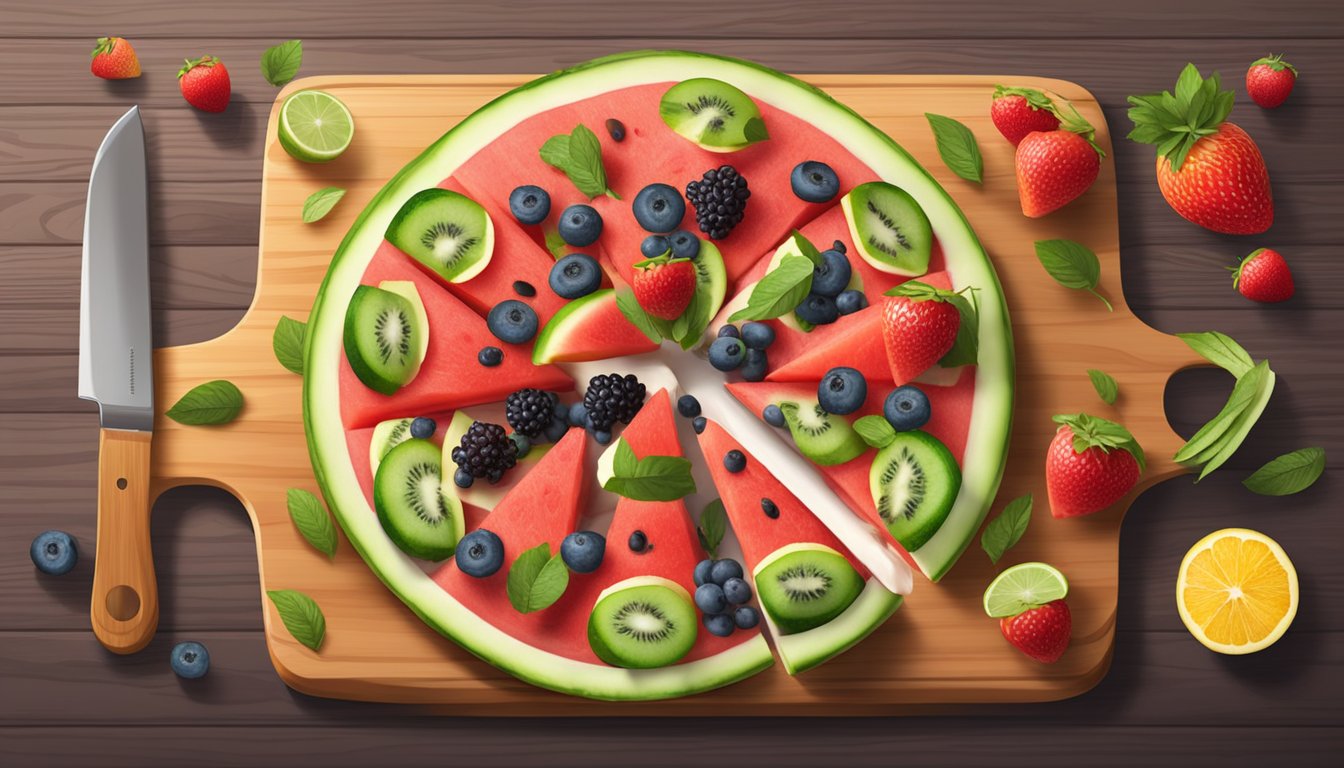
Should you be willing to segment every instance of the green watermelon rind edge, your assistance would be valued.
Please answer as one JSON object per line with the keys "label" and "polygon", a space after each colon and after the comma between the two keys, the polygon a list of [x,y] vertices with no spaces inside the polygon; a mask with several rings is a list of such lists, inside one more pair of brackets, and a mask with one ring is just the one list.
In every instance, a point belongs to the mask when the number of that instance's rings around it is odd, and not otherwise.
{"label": "green watermelon rind edge", "polygon": [[[597,699],[640,700],[676,697],[720,687],[757,673],[774,663],[768,645],[760,635],[716,656],[663,669],[634,671],[581,662],[538,650],[494,628],[458,603],[385,537],[355,478],[339,417],[338,367],[344,306],[381,241],[386,226],[403,202],[418,190],[437,185],[490,140],[527,117],[565,103],[624,87],[668,81],[668,71],[684,77],[709,76],[737,83],[757,98],[820,123],[832,119],[853,130],[846,147],[883,177],[901,183],[925,208],[946,251],[969,254],[951,264],[981,288],[981,355],[974,412],[994,417],[977,426],[974,416],[966,464],[982,468],[970,475],[946,524],[914,557],[926,574],[936,580],[952,566],[980,526],[1001,480],[1011,423],[1013,388],[1013,349],[1006,304],[994,269],[963,213],[936,181],[893,140],[820,90],[794,78],[750,62],[695,52],[638,51],[597,59],[532,81],[491,101],[450,130],[388,181],[355,220],[336,252],[315,298],[306,339],[303,416],[310,458],[319,487],[354,548],[385,585],[428,624],[489,663],[540,687]],[[999,339],[999,344],[983,344],[986,337]]]}
{"label": "green watermelon rind edge", "polygon": [[[840,615],[823,625],[801,633],[785,635],[774,632],[774,624],[770,624],[779,656],[789,674],[794,675],[807,671],[848,650],[885,623],[903,603],[902,596],[890,592],[875,578],[869,577],[863,589],[851,605]],[[771,619],[766,611],[767,623]]]}

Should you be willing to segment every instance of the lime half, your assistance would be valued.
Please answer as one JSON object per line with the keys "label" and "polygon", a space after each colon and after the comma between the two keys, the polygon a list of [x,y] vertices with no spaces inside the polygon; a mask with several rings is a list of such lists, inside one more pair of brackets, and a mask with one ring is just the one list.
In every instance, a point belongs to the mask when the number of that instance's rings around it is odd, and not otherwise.
{"label": "lime half", "polygon": [[1065,598],[1068,591],[1068,583],[1063,574],[1052,566],[1039,562],[1029,562],[1014,566],[1002,572],[987,588],[984,595],[984,609],[991,618],[1010,617],[1052,601]]}
{"label": "lime half", "polygon": [[279,142],[289,154],[300,161],[318,163],[330,161],[342,154],[349,145],[354,135],[354,122],[351,113],[340,100],[325,91],[305,90],[295,93],[287,98],[281,108],[278,129]]}

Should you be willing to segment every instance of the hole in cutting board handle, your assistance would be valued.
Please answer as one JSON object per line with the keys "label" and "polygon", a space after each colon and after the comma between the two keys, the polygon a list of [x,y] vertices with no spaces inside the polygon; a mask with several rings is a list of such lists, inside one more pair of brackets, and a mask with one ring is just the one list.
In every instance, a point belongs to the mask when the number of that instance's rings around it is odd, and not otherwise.
{"label": "hole in cutting board handle", "polygon": [[116,485],[119,490],[124,490],[128,487],[128,482],[126,478],[122,477],[117,479]]}
{"label": "hole in cutting board handle", "polygon": [[119,585],[110,589],[105,599],[105,603],[108,613],[115,619],[119,621],[128,621],[136,616],[140,612],[141,602],[139,594],[132,587],[125,585]]}

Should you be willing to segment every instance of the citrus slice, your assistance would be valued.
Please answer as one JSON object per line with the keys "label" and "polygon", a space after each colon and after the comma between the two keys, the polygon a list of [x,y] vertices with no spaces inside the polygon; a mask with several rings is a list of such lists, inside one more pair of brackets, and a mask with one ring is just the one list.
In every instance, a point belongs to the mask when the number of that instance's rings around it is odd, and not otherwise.
{"label": "citrus slice", "polygon": [[1062,573],[1050,565],[1039,562],[1027,562],[1008,568],[990,583],[984,595],[984,609],[991,618],[1002,618],[1015,616],[1027,610],[1066,597],[1069,583]]}
{"label": "citrus slice", "polygon": [[1299,592],[1297,574],[1285,551],[1273,539],[1250,529],[1228,528],[1213,532],[1196,543],[1186,554],[1179,569],[1176,592],[1177,606],[1181,619],[1193,636],[1209,649],[1224,654],[1248,654],[1269,647],[1285,633],[1297,611]]}
{"label": "citrus slice", "polygon": [[304,162],[327,162],[341,155],[350,144],[354,133],[353,116],[340,100],[325,91],[305,90],[294,93],[287,98],[281,108],[278,127],[278,137],[282,146],[293,157]]}

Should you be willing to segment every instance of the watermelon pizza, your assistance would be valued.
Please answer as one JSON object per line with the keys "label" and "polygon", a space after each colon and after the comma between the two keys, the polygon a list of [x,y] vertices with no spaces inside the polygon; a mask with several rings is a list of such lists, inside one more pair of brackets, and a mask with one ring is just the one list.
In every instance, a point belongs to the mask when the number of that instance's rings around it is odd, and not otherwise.
{"label": "watermelon pizza", "polygon": [[1006,305],[991,262],[951,197],[892,139],[814,87],[749,62],[695,53],[641,52],[599,59],[522,85],[464,119],[390,180],[359,216],[334,256],[310,316],[305,353],[304,420],[315,477],[348,539],[383,582],[425,622],[489,664],[539,686],[593,699],[636,700],[678,697],[728,685],[781,662],[786,673],[800,675],[860,642],[897,611],[917,569],[935,582],[953,566],[980,526],[1002,477],[1012,411],[1013,351]]}

